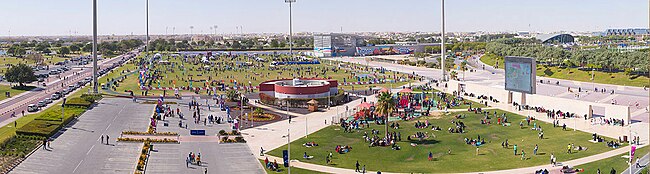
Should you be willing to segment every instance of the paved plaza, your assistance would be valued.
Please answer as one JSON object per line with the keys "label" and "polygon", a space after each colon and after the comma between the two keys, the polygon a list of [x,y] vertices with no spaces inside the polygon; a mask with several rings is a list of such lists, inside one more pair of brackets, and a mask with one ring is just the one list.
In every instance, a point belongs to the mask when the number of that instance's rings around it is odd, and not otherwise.
{"label": "paved plaza", "polygon": [[[152,105],[132,104],[131,100],[127,99],[107,98],[100,101],[98,105],[89,110],[60,132],[51,143],[51,148],[47,149],[40,148],[12,171],[12,173],[132,173],[135,167],[138,156],[142,147],[142,143],[132,143],[116,142],[116,138],[120,136],[121,131],[129,129],[133,130],[146,131],[148,121],[147,116],[152,113]],[[108,135],[110,139],[108,145],[101,143],[101,135]]]}

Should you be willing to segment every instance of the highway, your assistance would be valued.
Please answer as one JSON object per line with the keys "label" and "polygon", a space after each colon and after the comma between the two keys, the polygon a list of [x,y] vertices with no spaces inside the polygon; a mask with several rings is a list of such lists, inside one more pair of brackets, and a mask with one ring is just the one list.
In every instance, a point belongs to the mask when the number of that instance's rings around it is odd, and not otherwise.
{"label": "highway", "polygon": [[[52,75],[46,80],[47,82],[45,87],[40,85],[36,88],[13,97],[0,101],[0,123],[10,118],[15,111],[15,116],[21,117],[23,111],[28,115],[27,106],[30,104],[34,104],[46,98],[50,98],[52,94],[58,91],[62,91],[63,89],[68,88],[68,85],[74,84],[88,77],[92,77],[92,62],[89,67],[74,67],[70,70],[60,74],[61,79],[56,75]],[[107,59],[98,62],[98,72],[113,67],[115,62],[116,63],[122,62],[137,55],[138,51],[133,51],[108,59]],[[82,89],[80,86],[77,90]]]}

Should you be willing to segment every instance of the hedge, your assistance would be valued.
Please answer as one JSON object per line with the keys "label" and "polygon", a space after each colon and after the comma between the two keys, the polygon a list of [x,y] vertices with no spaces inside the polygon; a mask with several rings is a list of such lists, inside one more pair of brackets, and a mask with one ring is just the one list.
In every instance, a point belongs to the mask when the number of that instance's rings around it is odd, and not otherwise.
{"label": "hedge", "polygon": [[79,97],[75,97],[77,98],[72,98],[67,100],[65,104],[67,105],[65,106],[75,106],[86,107],[86,108],[91,106],[92,104],[92,103]]}
{"label": "hedge", "polygon": [[61,121],[61,114],[60,110],[56,109],[49,109],[43,112],[36,118],[22,127],[15,131],[17,135],[30,135],[43,136],[48,137],[53,135],[60,130],[62,126],[70,122],[76,116],[80,115],[86,111],[86,107],[70,106],[66,106],[64,112],[65,110],[65,115],[63,123]]}

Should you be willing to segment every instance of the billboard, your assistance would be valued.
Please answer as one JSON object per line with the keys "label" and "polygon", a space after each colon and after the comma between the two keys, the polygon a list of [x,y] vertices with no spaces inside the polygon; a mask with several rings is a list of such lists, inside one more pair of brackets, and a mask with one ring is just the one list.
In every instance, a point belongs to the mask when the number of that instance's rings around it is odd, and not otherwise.
{"label": "billboard", "polygon": [[523,57],[505,56],[505,90],[520,92],[530,94],[536,94],[536,63],[534,58]]}
{"label": "billboard", "polygon": [[411,54],[415,52],[415,50],[413,47],[405,46],[368,46],[366,47],[357,47],[357,54],[360,55],[387,55],[406,54]]}

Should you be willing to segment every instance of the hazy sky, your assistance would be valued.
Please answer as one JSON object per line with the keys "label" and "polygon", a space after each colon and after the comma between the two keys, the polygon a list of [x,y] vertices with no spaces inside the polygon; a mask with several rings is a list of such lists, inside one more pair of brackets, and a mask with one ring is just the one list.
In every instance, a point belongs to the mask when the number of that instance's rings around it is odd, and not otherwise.
{"label": "hazy sky", "polygon": [[[601,31],[607,28],[615,28],[648,27],[648,0],[446,0],[447,31],[539,31],[544,32],[567,31]],[[293,5],[294,31],[339,32],[342,26],[344,32],[367,31],[397,31],[401,32],[414,31],[440,31],[440,0],[298,0]],[[288,32],[289,5],[280,0],[150,0],[150,33],[155,34],[190,33],[190,26],[194,26],[193,33],[213,33],[209,26],[218,25],[217,33],[230,33],[237,32],[236,26],[242,26],[244,33],[255,32]],[[92,0],[1,0],[0,5],[0,36],[39,35],[66,35],[73,34],[86,35],[92,33]],[[98,0],[98,20],[99,34],[145,34],[145,0]]]}

